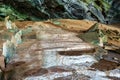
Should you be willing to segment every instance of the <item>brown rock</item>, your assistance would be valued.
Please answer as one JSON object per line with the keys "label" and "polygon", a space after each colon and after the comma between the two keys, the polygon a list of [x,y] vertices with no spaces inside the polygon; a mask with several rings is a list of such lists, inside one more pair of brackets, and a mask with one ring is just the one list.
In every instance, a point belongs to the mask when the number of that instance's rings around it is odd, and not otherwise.
{"label": "brown rock", "polygon": [[57,66],[55,66],[53,67],[48,68],[49,72],[70,72],[74,70],[75,72],[75,70],[71,68],[70,70],[69,68],[67,69],[63,67]]}
{"label": "brown rock", "polygon": [[0,66],[1,70],[4,70],[5,68],[4,56],[2,55],[0,55]]}
{"label": "brown rock", "polygon": [[106,71],[116,69],[119,65],[120,67],[120,64],[115,62],[110,61],[102,59],[97,63],[94,64],[90,67],[97,69],[101,71]]}
{"label": "brown rock", "polygon": [[35,69],[31,69],[27,71],[22,75],[27,76],[33,76],[34,75],[35,76],[40,75],[38,76],[48,73],[48,70],[43,68],[33,68]]}

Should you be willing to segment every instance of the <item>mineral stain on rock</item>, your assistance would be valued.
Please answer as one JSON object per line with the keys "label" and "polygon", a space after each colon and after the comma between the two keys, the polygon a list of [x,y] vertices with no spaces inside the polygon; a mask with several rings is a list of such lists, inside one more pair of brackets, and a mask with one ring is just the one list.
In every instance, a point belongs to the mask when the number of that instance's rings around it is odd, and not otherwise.
{"label": "mineral stain on rock", "polygon": [[14,62],[12,65],[16,67],[19,67],[26,63],[27,62],[21,61],[17,61],[19,62]]}
{"label": "mineral stain on rock", "polygon": [[61,67],[63,66],[53,66],[55,67],[50,67],[48,68],[49,72],[68,72],[75,71],[75,69],[74,69],[70,68],[72,69],[68,68],[63,68],[66,66]]}
{"label": "mineral stain on rock", "polygon": [[61,55],[74,56],[79,56],[83,54],[90,54],[95,52],[95,50],[93,49],[89,50],[79,51],[60,51],[59,54]]}
{"label": "mineral stain on rock", "polygon": [[35,76],[40,75],[38,76],[48,73],[48,70],[44,68],[33,68],[35,69],[31,69],[27,71],[23,74],[25,77],[28,76]]}
{"label": "mineral stain on rock", "polygon": [[97,63],[93,64],[91,67],[101,71],[106,71],[116,69],[119,65],[120,67],[120,63],[118,63],[110,61],[103,59],[102,59]]}

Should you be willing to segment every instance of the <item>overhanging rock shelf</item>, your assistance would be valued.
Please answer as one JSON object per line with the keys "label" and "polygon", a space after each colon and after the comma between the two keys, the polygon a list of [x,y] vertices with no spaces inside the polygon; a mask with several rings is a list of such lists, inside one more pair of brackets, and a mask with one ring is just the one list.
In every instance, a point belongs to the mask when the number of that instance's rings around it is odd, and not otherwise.
{"label": "overhanging rock shelf", "polygon": [[[98,62],[98,61],[96,58],[95,54],[98,54],[94,46],[83,41],[80,38],[76,37],[76,33],[65,31],[59,28],[55,27],[39,27],[37,28],[33,28],[36,29],[37,37],[38,40],[27,40],[20,44],[17,49],[17,53],[14,58],[13,61],[13,63],[11,63],[14,68],[15,74],[14,72],[13,78],[17,79],[19,78],[25,80],[57,80],[57,78],[63,77],[67,77],[74,80],[76,77],[76,75],[78,79],[82,79],[85,78],[85,80],[90,80],[88,79],[97,80],[95,79],[102,80],[110,80],[107,76],[115,77],[120,78],[120,74],[119,69],[117,69],[109,70],[107,74],[106,71],[92,70],[91,65]],[[103,53],[99,53],[105,55],[106,54],[104,51]]]}

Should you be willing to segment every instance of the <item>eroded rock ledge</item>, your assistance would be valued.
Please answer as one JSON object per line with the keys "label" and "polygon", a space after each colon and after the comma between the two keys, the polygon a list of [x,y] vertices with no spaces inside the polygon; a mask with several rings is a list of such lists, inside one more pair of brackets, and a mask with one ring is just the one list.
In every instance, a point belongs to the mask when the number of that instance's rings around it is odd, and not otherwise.
{"label": "eroded rock ledge", "polygon": [[[23,28],[30,26],[33,28],[33,32],[30,33],[23,36],[23,43],[19,45],[18,45],[16,54],[9,64],[7,66],[5,71],[4,72],[5,77],[10,78],[12,75],[11,79],[14,80],[18,80],[18,78],[24,80],[39,79],[48,80],[75,79],[83,79],[87,80],[92,79],[101,79],[110,80],[110,78],[120,78],[120,73],[119,68],[120,64],[116,61],[112,62],[108,59],[109,57],[104,58],[100,61],[96,58],[96,54],[98,54],[97,56],[105,56],[106,54],[104,51],[100,53],[98,52],[96,53],[96,47],[90,44],[85,42],[76,36],[78,34],[77,31],[78,30],[84,31],[90,27],[91,24],[92,26],[94,22],[92,23],[88,21],[86,21],[82,23],[81,21],[60,20],[60,24],[53,24],[55,23],[49,21],[41,22],[25,22],[27,23],[21,22],[16,22],[18,27]],[[1,37],[1,41],[5,42],[5,39]],[[25,23],[21,27],[19,26],[21,23]],[[71,25],[73,28],[73,32],[69,31],[72,30]],[[102,69],[99,67],[104,66],[104,68]],[[61,26],[61,24],[63,24],[66,26]],[[85,28],[83,30],[83,26],[86,26]],[[105,62],[107,64],[101,64]],[[116,27],[115,29],[119,31]],[[86,24],[90,24],[88,26]],[[75,27],[78,29],[74,29]],[[81,24],[80,25],[80,26],[77,25]],[[103,26],[104,27],[107,25]],[[65,30],[68,29],[67,31]],[[1,48],[2,50],[2,45]],[[119,56],[118,59],[119,61]],[[100,64],[99,66],[97,65]]]}

